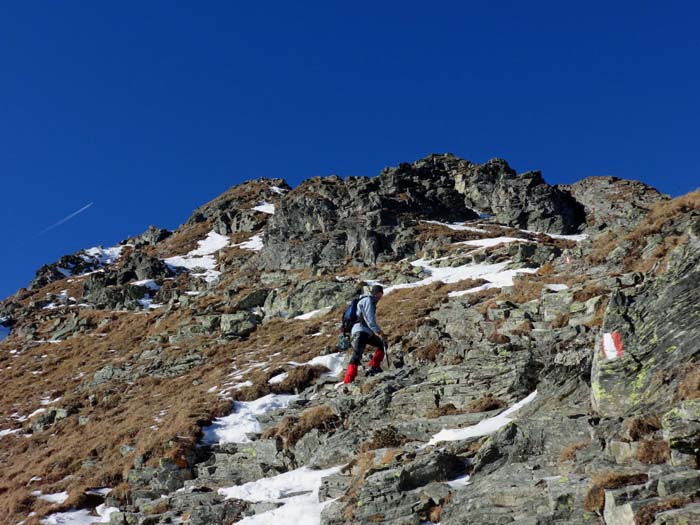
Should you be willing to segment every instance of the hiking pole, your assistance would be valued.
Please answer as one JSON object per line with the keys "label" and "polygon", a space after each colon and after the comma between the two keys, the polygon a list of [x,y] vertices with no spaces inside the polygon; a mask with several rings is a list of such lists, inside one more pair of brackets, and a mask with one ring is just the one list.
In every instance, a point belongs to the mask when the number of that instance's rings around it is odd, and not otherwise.
{"label": "hiking pole", "polygon": [[388,364],[387,369],[391,368],[392,366],[388,350],[388,345],[386,341],[387,340],[383,340],[384,351],[386,356],[387,364]]}

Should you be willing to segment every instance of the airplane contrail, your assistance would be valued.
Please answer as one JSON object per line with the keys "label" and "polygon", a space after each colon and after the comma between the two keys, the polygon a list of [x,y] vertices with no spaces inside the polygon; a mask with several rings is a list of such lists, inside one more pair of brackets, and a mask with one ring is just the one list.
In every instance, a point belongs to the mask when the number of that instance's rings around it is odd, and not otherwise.
{"label": "airplane contrail", "polygon": [[48,227],[35,236],[38,237],[50,231],[63,224],[74,217],[83,212],[92,206],[95,202],[91,202],[78,210],[72,213],[60,220],[54,224]]}

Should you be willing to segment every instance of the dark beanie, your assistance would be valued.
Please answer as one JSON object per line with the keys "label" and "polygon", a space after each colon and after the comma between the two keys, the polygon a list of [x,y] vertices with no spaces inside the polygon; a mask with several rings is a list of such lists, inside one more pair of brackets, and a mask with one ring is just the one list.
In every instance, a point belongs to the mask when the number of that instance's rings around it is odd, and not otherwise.
{"label": "dark beanie", "polygon": [[373,294],[382,293],[382,295],[384,291],[382,286],[377,284],[374,284],[370,289],[370,293]]}

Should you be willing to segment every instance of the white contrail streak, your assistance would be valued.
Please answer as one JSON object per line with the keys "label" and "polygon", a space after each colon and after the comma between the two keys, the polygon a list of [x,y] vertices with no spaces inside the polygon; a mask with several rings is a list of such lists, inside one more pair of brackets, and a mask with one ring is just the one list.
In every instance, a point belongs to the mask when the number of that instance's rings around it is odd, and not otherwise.
{"label": "white contrail streak", "polygon": [[95,202],[91,202],[78,210],[72,213],[40,232],[37,236],[38,237],[50,231],[63,224],[74,217],[83,212],[92,206]]}

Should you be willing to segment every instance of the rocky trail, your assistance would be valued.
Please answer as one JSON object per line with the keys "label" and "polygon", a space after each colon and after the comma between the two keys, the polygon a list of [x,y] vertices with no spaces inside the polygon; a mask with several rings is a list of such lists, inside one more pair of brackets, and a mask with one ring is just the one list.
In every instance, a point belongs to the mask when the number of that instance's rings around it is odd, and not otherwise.
{"label": "rocky trail", "polygon": [[[696,192],[673,200],[638,182],[597,176],[569,186],[549,186],[537,171],[518,174],[499,158],[480,165],[448,155],[436,155],[365,178],[315,177],[292,189],[281,179],[262,179],[238,185],[197,211],[175,232],[154,228],[113,248],[85,250],[41,268],[28,288],[0,303],[0,378],[5,386],[0,396],[0,511],[8,524],[105,522],[117,525],[269,523],[335,524],[671,524],[700,523],[700,291],[700,198]],[[350,386],[339,383],[349,355],[337,347],[343,306],[365,285],[383,283],[387,293],[378,306],[378,320],[389,336],[391,362],[376,376],[361,374]]]}

